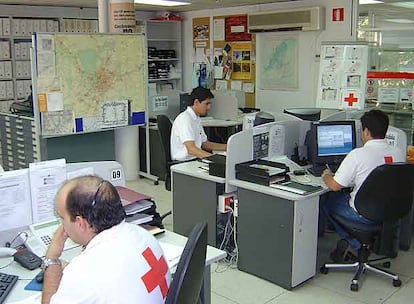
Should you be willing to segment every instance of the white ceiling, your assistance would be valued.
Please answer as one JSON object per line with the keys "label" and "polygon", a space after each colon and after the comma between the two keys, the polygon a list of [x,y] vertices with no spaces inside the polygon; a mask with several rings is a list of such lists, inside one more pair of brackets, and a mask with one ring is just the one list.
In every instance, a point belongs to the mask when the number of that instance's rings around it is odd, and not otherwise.
{"label": "white ceiling", "polygon": [[[395,39],[399,40],[403,40],[414,48],[414,9],[402,8],[391,5],[392,3],[405,1],[414,3],[414,0],[384,0],[383,4],[360,5],[359,10],[360,14],[374,16],[375,24],[373,26],[383,32],[383,43],[395,45]],[[184,11],[190,11],[206,9],[216,9],[228,7],[269,3],[279,2],[300,1],[298,0],[182,0],[191,2],[191,5],[180,6],[175,8],[144,5],[135,5],[136,10],[147,11],[173,11],[177,12]],[[96,8],[99,0],[0,0],[0,4],[36,5],[43,6],[60,6]],[[399,24],[387,21],[385,19],[406,19],[413,20],[413,23],[403,24]]]}
{"label": "white ceiling", "polygon": [[[247,5],[253,5],[258,4],[279,2],[300,1],[298,0],[190,0],[180,0],[184,2],[191,2],[191,5],[187,5],[176,7],[166,7],[146,5],[134,5],[137,10],[155,11],[159,10],[163,11],[167,10],[172,11],[189,11],[205,9],[211,9],[229,7]],[[0,4],[14,4],[31,5],[54,6],[88,7],[91,8],[97,7],[98,0],[28,0],[0,0]]]}

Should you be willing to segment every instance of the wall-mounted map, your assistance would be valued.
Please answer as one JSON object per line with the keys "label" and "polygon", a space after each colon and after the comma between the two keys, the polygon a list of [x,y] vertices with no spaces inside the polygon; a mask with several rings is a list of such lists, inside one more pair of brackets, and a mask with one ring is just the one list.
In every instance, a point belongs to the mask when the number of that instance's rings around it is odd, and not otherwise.
{"label": "wall-mounted map", "polygon": [[[131,34],[40,34],[36,37],[37,73],[37,94],[39,105],[38,109],[42,113],[53,111],[55,115],[42,115],[42,119],[57,119],[60,113],[67,116],[69,111],[73,112],[74,119],[72,132],[93,131],[107,128],[125,126],[131,124],[143,124],[146,98],[145,59],[145,43],[144,36]],[[50,126],[59,125],[42,121],[43,126],[46,122],[49,127],[42,135],[48,135],[68,133],[67,126],[64,131],[50,129]]]}
{"label": "wall-mounted map", "polygon": [[293,90],[298,88],[298,40],[294,37],[289,37],[271,34],[265,34],[261,35],[257,35],[257,68],[256,70],[259,89],[268,89]]}

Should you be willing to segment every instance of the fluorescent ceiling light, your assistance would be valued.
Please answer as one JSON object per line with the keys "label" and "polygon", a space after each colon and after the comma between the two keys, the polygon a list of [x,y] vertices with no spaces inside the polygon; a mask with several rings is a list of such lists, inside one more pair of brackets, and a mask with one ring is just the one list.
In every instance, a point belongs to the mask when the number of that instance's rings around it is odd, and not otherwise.
{"label": "fluorescent ceiling light", "polygon": [[134,3],[138,4],[142,4],[158,6],[178,6],[185,5],[189,5],[192,3],[184,2],[173,1],[163,0],[134,0]]}
{"label": "fluorescent ceiling light", "polygon": [[390,5],[399,7],[408,8],[413,8],[414,10],[414,2],[411,2],[407,1],[405,2],[401,2],[389,3]]}
{"label": "fluorescent ceiling light", "polygon": [[359,4],[361,5],[368,4],[375,4],[382,3],[385,1],[381,0],[359,0]]}
{"label": "fluorescent ceiling light", "polygon": [[407,24],[414,23],[414,20],[404,19],[384,19],[385,21],[394,23]]}

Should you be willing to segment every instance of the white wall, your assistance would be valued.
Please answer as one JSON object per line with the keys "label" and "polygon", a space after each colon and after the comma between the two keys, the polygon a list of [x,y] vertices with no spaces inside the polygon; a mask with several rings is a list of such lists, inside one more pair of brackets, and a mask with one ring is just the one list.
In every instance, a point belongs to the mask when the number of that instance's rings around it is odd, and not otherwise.
{"label": "white wall", "polygon": [[[298,35],[298,45],[299,77],[298,90],[292,91],[270,90],[261,90],[256,88],[256,106],[264,110],[276,112],[283,111],[284,108],[301,107],[314,107],[316,98],[319,67],[319,61],[320,47],[322,41],[349,41],[356,40],[357,12],[357,0],[348,1],[340,0],[304,0],[301,1],[265,4],[232,8],[207,10],[187,12],[182,14],[185,20],[183,23],[183,86],[186,91],[191,90],[192,59],[192,18],[211,16],[210,25],[212,25],[212,20],[213,16],[233,15],[244,14],[252,12],[267,11],[299,7],[324,6],[326,11],[326,25],[325,30],[313,32],[296,32]],[[345,22],[331,22],[332,8],[343,7],[345,12]],[[212,37],[213,35],[210,31],[210,46],[213,45]]]}

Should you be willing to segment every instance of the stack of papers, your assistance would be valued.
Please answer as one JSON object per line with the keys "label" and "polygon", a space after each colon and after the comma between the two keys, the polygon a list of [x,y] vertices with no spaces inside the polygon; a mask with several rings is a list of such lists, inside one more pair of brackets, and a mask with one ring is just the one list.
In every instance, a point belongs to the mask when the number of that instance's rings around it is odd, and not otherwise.
{"label": "stack of papers", "polygon": [[146,199],[136,202],[132,203],[123,206],[126,213],[127,216],[142,212],[150,208],[153,204],[153,202],[148,200],[144,200]]}
{"label": "stack of papers", "polygon": [[127,222],[128,222],[132,224],[136,224],[138,225],[147,223],[152,221],[153,219],[153,215],[149,215],[142,213],[137,213],[129,217],[128,215],[125,220]]}

